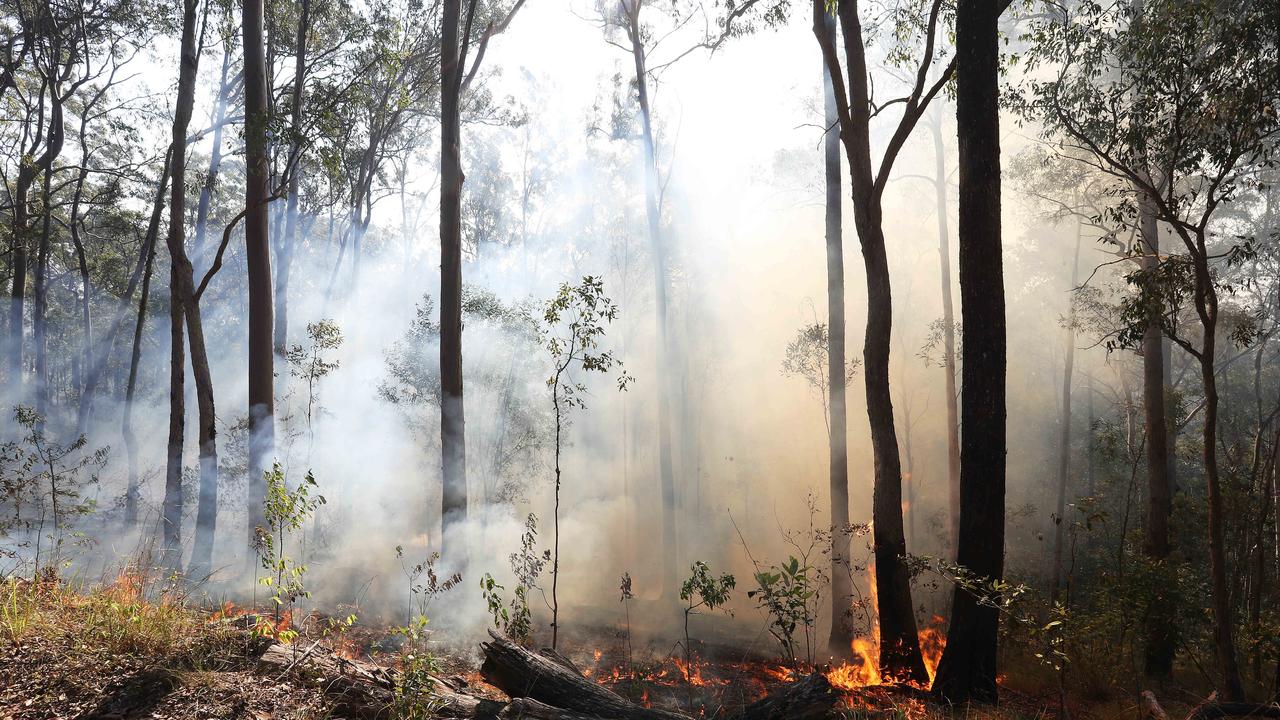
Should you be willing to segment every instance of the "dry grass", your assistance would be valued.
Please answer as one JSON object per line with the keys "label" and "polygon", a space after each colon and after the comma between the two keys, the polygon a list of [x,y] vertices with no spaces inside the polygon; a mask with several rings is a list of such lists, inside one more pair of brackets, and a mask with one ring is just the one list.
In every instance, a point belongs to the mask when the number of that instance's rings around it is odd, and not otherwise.
{"label": "dry grass", "polygon": [[148,586],[142,574],[127,572],[105,587],[79,591],[51,578],[35,582],[10,578],[0,583],[0,678],[0,719],[29,720],[75,717],[116,718],[155,717],[178,718],[315,718],[326,716],[325,702],[320,692],[261,676],[256,672],[258,639],[226,623],[210,623],[203,612],[187,608],[178,594]]}

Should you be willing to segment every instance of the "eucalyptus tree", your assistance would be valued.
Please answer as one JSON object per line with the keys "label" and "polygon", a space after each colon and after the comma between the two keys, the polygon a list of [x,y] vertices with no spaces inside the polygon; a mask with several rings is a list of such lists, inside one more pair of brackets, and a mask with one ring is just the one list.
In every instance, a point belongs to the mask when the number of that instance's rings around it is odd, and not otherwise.
{"label": "eucalyptus tree", "polygon": [[[1034,67],[1050,68],[1049,78],[1028,84],[1027,93],[1050,135],[1091,166],[1113,178],[1117,187],[1141,198],[1123,203],[1110,219],[1114,222],[1141,226],[1143,265],[1126,276],[1137,292],[1125,301],[1122,314],[1127,325],[1116,342],[1129,348],[1148,341],[1152,324],[1197,362],[1202,392],[1202,461],[1207,493],[1209,558],[1215,647],[1218,658],[1220,691],[1227,700],[1242,699],[1225,545],[1226,523],[1219,458],[1219,412],[1218,357],[1222,296],[1235,290],[1224,274],[1253,254],[1253,241],[1223,232],[1223,220],[1259,170],[1272,165],[1279,126],[1274,110],[1280,70],[1275,40],[1264,31],[1276,11],[1268,3],[1240,0],[1226,4],[1212,0],[1155,0],[1136,5],[1127,1],[1066,6],[1032,26],[1030,59]],[[1149,237],[1159,226],[1168,229],[1181,251],[1161,253]],[[1178,320],[1188,314],[1197,328],[1189,333]],[[1249,341],[1248,331],[1227,340]]]}
{"label": "eucalyptus tree", "polygon": [[[467,516],[467,489],[462,359],[462,192],[464,179],[461,160],[461,135],[462,103],[480,68],[490,40],[505,31],[524,2],[520,0],[508,5],[496,2],[483,5],[477,0],[468,0],[464,22],[461,0],[443,0],[441,19],[440,102],[441,141],[440,228],[441,259],[440,322],[441,438],[442,458],[442,537],[446,541],[452,526]],[[474,45],[475,55],[468,70],[467,55]]]}
{"label": "eucalyptus tree", "polygon": [[1004,568],[1006,456],[1006,332],[1001,232],[1001,197],[998,20],[1003,8],[1000,0],[959,0],[956,9],[956,87],[959,160],[959,272],[965,359],[962,366],[960,517],[956,561],[974,582],[955,586],[946,645],[937,670],[932,690],[950,703],[996,702],[997,643],[1000,618],[997,604],[986,594],[1001,587]]}
{"label": "eucalyptus tree", "polygon": [[[861,246],[867,281],[868,310],[863,352],[863,371],[874,462],[873,533],[880,639],[880,668],[887,675],[920,682],[927,681],[912,604],[902,510],[902,473],[890,386],[889,365],[892,324],[891,285],[883,226],[882,195],[899,153],[927,107],[952,78],[956,58],[947,61],[939,39],[947,34],[947,19],[942,1],[916,2],[887,14],[892,27],[864,26],[859,0],[841,0],[833,7],[843,41],[844,63],[838,55],[839,47],[830,28],[828,3],[815,0],[813,7],[813,30],[831,78],[839,130],[849,168],[855,225]],[[911,67],[902,97],[875,98],[865,46],[881,32],[891,33],[894,42],[887,59]],[[872,121],[896,105],[903,105],[877,168],[871,160]],[[918,42],[924,46],[918,53],[913,49]]]}

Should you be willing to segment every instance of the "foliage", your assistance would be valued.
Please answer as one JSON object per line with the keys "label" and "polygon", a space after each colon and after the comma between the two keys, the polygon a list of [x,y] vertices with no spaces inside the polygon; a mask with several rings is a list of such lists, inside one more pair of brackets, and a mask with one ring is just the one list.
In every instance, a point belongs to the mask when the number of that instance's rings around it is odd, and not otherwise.
{"label": "foliage", "polygon": [[276,461],[271,471],[264,472],[267,488],[264,504],[264,516],[268,527],[258,528],[256,545],[261,567],[269,573],[257,581],[272,591],[274,625],[262,630],[287,643],[296,637],[296,631],[282,629],[281,618],[299,597],[311,597],[304,583],[307,566],[297,562],[287,554],[286,542],[291,535],[302,528],[318,507],[326,502],[324,495],[312,494],[319,486],[310,471],[297,487],[289,490],[281,465]]}
{"label": "foliage", "polygon": [[[804,379],[822,403],[824,414],[824,420],[827,420],[829,395],[828,391],[830,375],[829,344],[829,330],[826,322],[816,322],[800,327],[796,337],[787,345],[782,367],[783,374],[789,377],[799,377]],[[856,375],[860,360],[855,358],[847,361],[844,380],[847,385]]]}
{"label": "foliage", "polygon": [[532,640],[532,615],[529,603],[529,596],[532,591],[542,592],[538,579],[547,563],[551,561],[551,550],[545,550],[538,554],[536,545],[537,531],[537,517],[531,513],[526,517],[525,529],[521,537],[521,549],[509,556],[510,567],[517,581],[512,596],[508,601],[504,596],[505,586],[498,583],[488,572],[483,576],[480,583],[483,598],[495,628],[518,642],[529,644]]}
{"label": "foliage", "polygon": [[689,620],[692,615],[713,611],[727,603],[736,584],[736,580],[732,574],[725,573],[716,578],[705,561],[697,560],[691,566],[691,575],[681,584],[680,599],[686,603],[684,611],[684,645],[686,681],[691,667],[692,656],[689,629]]}
{"label": "foliage", "polygon": [[770,619],[770,632],[780,645],[786,659],[795,660],[797,653],[795,634],[798,627],[809,628],[816,622],[811,602],[818,592],[810,576],[815,570],[808,565],[802,565],[796,557],[790,556],[787,562],[755,573],[754,578],[758,588],[748,591],[748,597],[756,599],[758,606],[766,611]]}
{"label": "foliage", "polygon": [[[410,619],[416,616],[424,617],[428,615],[431,603],[439,595],[449,591],[462,582],[461,573],[454,573],[443,580],[436,574],[435,565],[440,557],[440,552],[430,552],[425,560],[411,565],[406,564],[403,546],[396,545],[396,555],[408,583],[409,593],[407,608]],[[418,582],[425,575],[425,582]],[[419,598],[416,603],[414,598]]]}
{"label": "foliage", "polygon": [[309,437],[314,438],[313,416],[318,404],[318,382],[339,367],[339,361],[328,359],[327,354],[338,349],[344,341],[339,327],[333,320],[323,319],[308,324],[306,330],[310,343],[309,348],[297,343],[288,350],[286,357],[290,367],[290,374],[294,377],[304,380],[307,386],[307,401],[306,420]]}

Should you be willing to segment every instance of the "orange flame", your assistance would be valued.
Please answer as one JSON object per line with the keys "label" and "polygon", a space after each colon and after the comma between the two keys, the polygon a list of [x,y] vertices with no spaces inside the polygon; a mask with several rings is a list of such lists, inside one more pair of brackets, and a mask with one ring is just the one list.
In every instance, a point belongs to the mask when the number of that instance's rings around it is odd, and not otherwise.
{"label": "orange flame", "polygon": [[920,647],[929,680],[930,687],[936,675],[937,668],[946,645],[946,636],[942,629],[945,621],[941,615],[935,615],[926,626],[921,629],[918,634]]}

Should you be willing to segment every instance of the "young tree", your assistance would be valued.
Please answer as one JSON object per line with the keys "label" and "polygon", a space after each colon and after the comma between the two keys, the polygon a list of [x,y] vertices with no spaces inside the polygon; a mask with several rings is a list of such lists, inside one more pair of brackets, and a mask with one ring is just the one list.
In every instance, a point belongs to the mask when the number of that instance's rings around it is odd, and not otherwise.
{"label": "young tree", "polygon": [[[556,650],[558,638],[558,589],[560,550],[560,508],[562,432],[569,422],[569,412],[575,409],[585,409],[586,384],[576,373],[609,373],[615,366],[622,367],[622,361],[615,358],[612,351],[599,351],[599,344],[608,326],[617,317],[618,307],[604,293],[603,280],[586,275],[577,286],[562,282],[557,293],[546,305],[543,315],[542,342],[552,361],[552,373],[546,382],[551,391],[555,428],[554,463],[555,489],[551,608],[552,614],[552,649]],[[625,390],[631,378],[623,370],[618,379],[618,390]]]}
{"label": "young tree", "polygon": [[1002,9],[1000,0],[959,0],[956,10],[956,86],[959,157],[959,272],[965,360],[962,369],[961,422],[961,497],[957,564],[978,578],[981,587],[955,586],[947,640],[932,690],[950,703],[993,702],[997,699],[996,671],[999,612],[985,592],[998,590],[1003,575],[1004,553],[1006,422],[1006,354],[1004,288],[1001,234],[1001,186],[999,116],[999,51],[997,22]]}
{"label": "young tree", "polygon": [[[892,325],[891,285],[882,221],[882,195],[898,154],[928,105],[949,81],[955,66],[954,59],[931,81],[930,72],[940,60],[937,36],[945,31],[942,2],[935,0],[907,12],[919,12],[922,17],[902,21],[899,42],[923,41],[924,47],[918,58],[912,58],[914,72],[904,96],[880,102],[873,95],[865,50],[868,41],[861,22],[858,0],[840,0],[834,8],[842,33],[845,62],[843,68],[829,29],[827,3],[817,0],[813,3],[813,29],[831,77],[840,131],[849,168],[855,223],[862,251],[868,287],[868,310],[863,355],[863,370],[874,461],[873,538],[880,633],[880,668],[886,675],[919,682],[928,680],[921,655],[911,597],[902,511],[902,475],[889,380],[889,360]],[[900,103],[904,107],[877,169],[871,164],[871,121],[887,108]]]}

